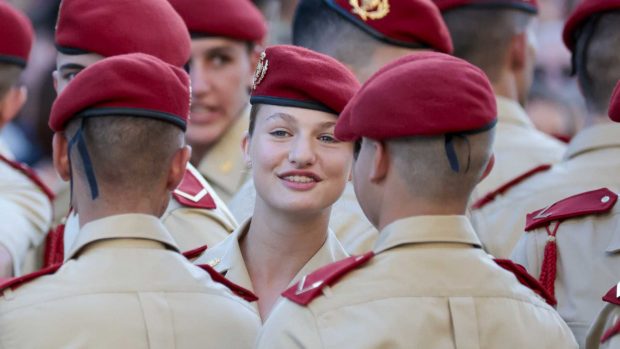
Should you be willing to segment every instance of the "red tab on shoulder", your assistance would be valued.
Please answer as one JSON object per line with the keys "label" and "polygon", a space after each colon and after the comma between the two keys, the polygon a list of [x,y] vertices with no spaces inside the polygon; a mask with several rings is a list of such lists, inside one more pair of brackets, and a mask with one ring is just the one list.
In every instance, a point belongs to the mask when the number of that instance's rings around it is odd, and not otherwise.
{"label": "red tab on shoulder", "polygon": [[374,252],[371,251],[359,256],[352,256],[336,262],[332,263],[320,268],[313,272],[305,276],[297,283],[282,293],[282,296],[300,305],[307,305],[322,293],[322,288],[327,285],[333,285],[346,274],[364,264],[374,257]]}
{"label": "red tab on shoulder", "polygon": [[604,213],[612,209],[618,199],[618,195],[606,188],[603,188],[586,192],[566,198],[542,209],[527,214],[525,231],[530,231],[534,229],[548,225],[549,222],[563,220],[569,218],[579,217],[594,214]]}
{"label": "red tab on shoulder", "polygon": [[65,224],[59,224],[55,230],[50,230],[46,238],[44,246],[44,268],[59,263],[63,263],[64,259],[64,238]]}
{"label": "red tab on shoulder", "polygon": [[27,177],[47,196],[50,201],[54,200],[55,196],[53,192],[40,178],[35,172],[34,170],[25,164],[15,161],[9,159],[1,155],[0,156],[0,161],[4,162],[11,167],[18,171],[22,173]]}
{"label": "red tab on shoulder", "polygon": [[514,274],[518,281],[523,285],[529,288],[544,299],[549,305],[554,306],[557,304],[555,297],[548,292],[533,276],[529,274],[523,266],[513,262],[513,261],[506,259],[493,259],[497,264],[504,269]]}
{"label": "red tab on shoulder", "polygon": [[4,291],[8,289],[15,289],[24,284],[45,275],[54,274],[62,265],[62,263],[58,263],[35,272],[18,277],[12,278],[4,281],[0,286],[0,292]]}
{"label": "red tab on shoulder", "polygon": [[206,245],[190,250],[186,251],[182,253],[184,257],[185,257],[189,260],[195,259],[196,258],[203,254],[202,253],[208,249],[208,246]]}
{"label": "red tab on shoulder", "polygon": [[620,320],[618,321],[616,321],[616,322],[612,327],[605,331],[600,340],[601,344],[606,342],[607,341],[611,338],[620,333]]}
{"label": "red tab on shoulder", "polygon": [[197,266],[208,272],[211,277],[213,281],[220,283],[227,287],[236,295],[240,297],[249,302],[253,302],[258,300],[258,298],[253,292],[242,287],[238,285],[227,279],[209,265],[203,264]]}
{"label": "red tab on shoulder", "polygon": [[534,168],[524,173],[504,184],[495,190],[487,194],[483,197],[475,202],[471,207],[471,209],[479,209],[494,201],[497,196],[502,194],[507,191],[511,188],[518,184],[522,182],[526,179],[540,172],[546,171],[552,167],[550,164],[545,164]]}
{"label": "red tab on shoulder", "polygon": [[613,287],[612,287],[602,299],[603,301],[614,304],[620,306],[620,295],[618,292],[618,285],[617,285]]}
{"label": "red tab on shoulder", "polygon": [[183,180],[173,193],[174,198],[183,205],[188,207],[204,209],[215,209],[216,206],[215,202],[209,193],[207,188],[203,184],[201,180],[203,178],[199,178],[200,174],[196,173],[188,168],[185,172]]}

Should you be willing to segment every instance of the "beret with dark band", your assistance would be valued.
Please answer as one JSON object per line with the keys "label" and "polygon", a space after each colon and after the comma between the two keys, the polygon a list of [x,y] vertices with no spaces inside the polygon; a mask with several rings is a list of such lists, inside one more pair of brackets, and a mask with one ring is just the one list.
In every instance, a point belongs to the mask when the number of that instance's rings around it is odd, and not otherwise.
{"label": "beret with dark band", "polygon": [[616,86],[613,92],[610,103],[609,110],[609,116],[611,120],[616,122],[620,122],[620,81],[619,81]]}
{"label": "beret with dark band", "polygon": [[620,11],[620,0],[583,0],[574,10],[568,19],[564,27],[563,34],[563,40],[567,48],[572,52],[574,51],[578,35],[580,30],[589,18],[599,13],[614,11]]}
{"label": "beret with dark band", "polygon": [[4,1],[0,0],[0,7],[0,40],[0,62],[17,65],[21,67],[25,67],[27,63],[34,39],[34,32],[30,20],[22,13]]}
{"label": "beret with dark band", "polygon": [[494,8],[509,8],[521,10],[534,14],[538,13],[539,8],[537,0],[434,0],[435,3],[442,13],[443,12],[456,8],[463,7]]}

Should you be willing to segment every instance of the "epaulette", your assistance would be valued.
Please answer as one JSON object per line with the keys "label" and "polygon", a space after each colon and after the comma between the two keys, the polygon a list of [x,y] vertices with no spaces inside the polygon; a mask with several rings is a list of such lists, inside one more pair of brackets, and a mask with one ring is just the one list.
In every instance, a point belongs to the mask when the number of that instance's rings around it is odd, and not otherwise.
{"label": "epaulette", "polygon": [[362,255],[349,257],[339,261],[332,263],[320,268],[313,272],[305,276],[297,283],[282,293],[282,296],[300,305],[308,305],[314,299],[321,295],[323,287],[332,285],[348,273],[364,264],[374,257],[374,252],[370,251]]}
{"label": "epaulette", "polygon": [[[602,299],[606,302],[616,305],[620,305],[620,294],[618,291],[618,284],[617,286],[612,287]],[[614,325],[605,331],[600,340],[601,343],[604,343],[612,337],[620,333],[620,320],[617,320]]]}
{"label": "epaulette", "polygon": [[[525,231],[529,232],[538,228],[544,227],[548,235],[544,250],[543,259],[539,281],[550,295],[555,295],[555,284],[557,269],[557,251],[556,236],[560,225],[565,219],[580,217],[588,215],[604,213],[612,209],[618,199],[618,195],[606,188],[586,192],[566,198],[544,208],[533,212],[527,215]],[[554,228],[550,229],[551,222],[557,222]]]}
{"label": "epaulette", "polygon": [[0,161],[4,162],[11,167],[16,170],[20,172],[30,179],[48,198],[50,201],[54,201],[55,196],[53,192],[40,178],[33,169],[26,165],[22,163],[15,161],[9,159],[2,155],[0,155]]}
{"label": "epaulette", "polygon": [[0,284],[0,293],[10,288],[13,290],[23,285],[28,282],[36,279],[43,276],[55,273],[62,265],[62,263],[58,263],[48,267],[44,268],[32,273],[17,277],[6,280]]}
{"label": "epaulette", "polygon": [[514,274],[518,281],[523,285],[529,288],[545,300],[547,304],[553,306],[557,305],[557,301],[553,295],[549,294],[545,288],[530,274],[527,271],[523,266],[512,261],[507,259],[493,259],[497,264],[504,269]]}
{"label": "epaulette", "polygon": [[207,188],[203,183],[204,178],[192,168],[188,167],[185,172],[182,182],[173,193],[174,198],[181,204],[188,207],[204,209],[215,209],[216,205]]}
{"label": "epaulette", "polygon": [[203,245],[203,246],[190,250],[186,251],[182,253],[184,257],[188,259],[188,260],[192,260],[200,256],[204,251],[208,249],[208,247],[207,245]]}
{"label": "epaulette", "polygon": [[210,266],[205,264],[197,265],[197,266],[209,273],[213,281],[222,284],[228,288],[236,295],[240,297],[249,302],[253,302],[258,300],[258,298],[252,291],[248,290],[243,287],[238,285],[227,279],[214,269]]}
{"label": "epaulette", "polygon": [[483,197],[476,201],[471,207],[472,210],[480,209],[496,199],[497,196],[503,194],[511,188],[522,182],[528,178],[538,173],[546,171],[550,169],[553,166],[549,164],[545,164],[536,167],[522,174],[502,185],[495,190],[490,192]]}

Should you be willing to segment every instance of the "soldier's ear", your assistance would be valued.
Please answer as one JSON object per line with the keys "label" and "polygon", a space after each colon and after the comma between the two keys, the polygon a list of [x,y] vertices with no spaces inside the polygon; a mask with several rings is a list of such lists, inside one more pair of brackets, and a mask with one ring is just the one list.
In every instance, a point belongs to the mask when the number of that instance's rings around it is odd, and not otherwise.
{"label": "soldier's ear", "polygon": [[68,150],[68,141],[65,134],[61,132],[56,132],[53,136],[53,164],[56,171],[63,181],[70,181],[71,177],[71,171]]}
{"label": "soldier's ear", "polygon": [[491,154],[491,156],[483,173],[479,181],[480,182],[488,176],[492,170],[494,166],[495,162],[495,155],[493,154]]}
{"label": "soldier's ear", "polygon": [[385,143],[378,141],[373,140],[366,143],[372,148],[373,155],[371,165],[371,169],[369,173],[369,180],[374,183],[380,182],[387,177],[389,167],[390,163],[390,158],[388,150]]}
{"label": "soldier's ear", "polygon": [[252,161],[251,156],[249,150],[251,139],[251,135],[250,137],[249,132],[246,131],[243,137],[241,142],[241,146],[244,158],[245,163],[247,168],[251,168],[251,165]]}
{"label": "soldier's ear", "polygon": [[523,32],[513,36],[511,40],[509,54],[510,66],[513,71],[521,71],[525,67],[527,63],[528,47],[528,41],[527,32]]}
{"label": "soldier's ear", "polygon": [[14,87],[11,87],[2,98],[0,102],[0,128],[4,127],[8,123],[15,118],[25,103],[27,99],[27,88],[24,86],[18,86]]}
{"label": "soldier's ear", "polygon": [[182,180],[185,174],[187,165],[191,156],[191,148],[189,145],[185,145],[185,146],[177,150],[173,157],[170,167],[167,181],[166,185],[168,190],[173,191],[178,187]]}

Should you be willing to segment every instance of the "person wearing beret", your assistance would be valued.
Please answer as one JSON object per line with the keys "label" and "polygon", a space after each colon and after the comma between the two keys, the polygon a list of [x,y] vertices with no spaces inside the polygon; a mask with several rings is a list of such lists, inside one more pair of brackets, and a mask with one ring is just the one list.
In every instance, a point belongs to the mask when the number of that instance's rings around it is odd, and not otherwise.
{"label": "person wearing beret", "polygon": [[245,165],[240,145],[244,133],[248,128],[249,112],[248,99],[255,68],[262,50],[261,46],[267,34],[267,24],[261,13],[251,0],[169,0],[184,20],[192,37],[190,73],[192,81],[192,114],[187,135],[190,144],[193,150],[192,162],[212,185],[220,197],[228,204],[237,191],[249,179],[249,172]]}
{"label": "person wearing beret", "polygon": [[[353,157],[353,143],[340,141],[334,135],[334,128],[340,112],[359,87],[359,83],[348,69],[332,58],[300,47],[283,45],[266,48],[257,67],[250,100],[252,107],[248,132],[243,140],[244,156],[251,171],[257,194],[253,215],[222,243],[206,251],[196,262],[211,265],[233,282],[254,292],[258,300],[254,305],[264,322],[273,308],[279,301],[281,292],[314,269],[348,256],[334,234],[328,227],[331,208],[343,191],[350,176]],[[313,79],[299,79],[299,71],[305,71]]]}
{"label": "person wearing beret", "polygon": [[596,318],[588,332],[584,349],[620,349],[620,293],[618,293],[618,284],[615,284],[601,299],[606,303]]}
{"label": "person wearing beret", "polygon": [[[146,53],[159,58],[168,63],[178,67],[184,67],[190,59],[190,38],[183,20],[166,0],[138,0],[129,2],[121,0],[100,1],[94,0],[62,0],[55,33],[55,42],[58,50],[56,70],[53,74],[57,91],[60,95],[82,69],[106,57],[130,53]],[[211,246],[221,241],[239,225],[229,211],[226,205],[208,183],[192,165],[188,164],[186,175],[179,188],[173,192],[173,199],[162,219],[182,251],[193,250],[202,246]],[[78,218],[75,211],[71,213],[65,223],[59,227],[53,237],[48,237],[47,249],[44,264],[60,260],[68,253],[77,237],[78,229]],[[57,208],[60,215],[67,216],[67,210],[60,207],[69,204],[70,188],[66,187],[62,196],[63,200]]]}
{"label": "person wearing beret", "polygon": [[[485,252],[465,213],[471,192],[492,167],[492,144],[496,119],[495,98],[489,81],[481,70],[463,60],[441,53],[428,52],[408,55],[386,66],[370,77],[347,105],[337,122],[335,136],[344,141],[361,141],[353,166],[353,181],[359,202],[368,218],[381,232],[373,250],[318,269],[284,292],[285,300],[277,306],[259,334],[257,348],[476,348],[535,348],[560,349],[577,348],[573,335],[554,309],[534,292],[540,292],[540,285],[516,265],[506,260],[495,260]],[[446,89],[460,92],[448,98],[443,97]]]}
{"label": "person wearing beret", "polygon": [[455,56],[462,58],[479,67],[486,73],[493,85],[497,100],[498,112],[498,126],[494,145],[495,165],[493,170],[486,179],[479,184],[472,196],[472,221],[486,251],[499,258],[508,258],[521,234],[505,234],[501,227],[488,223],[488,219],[500,222],[504,219],[512,219],[513,210],[494,212],[500,216],[488,218],[487,210],[495,204],[494,199],[511,186],[561,160],[566,150],[565,144],[538,130],[525,112],[524,108],[533,78],[536,48],[534,28],[538,5],[537,0],[434,0],[441,11],[452,36]]}
{"label": "person wearing beret", "polygon": [[159,218],[165,212],[172,193],[183,179],[191,150],[186,144],[184,132],[189,114],[190,87],[188,73],[151,55],[137,53],[107,58],[91,65],[79,73],[54,102],[49,122],[53,132],[54,166],[61,177],[72,183],[74,209],[79,212],[80,233],[65,263],[56,264],[35,273],[0,284],[0,346],[8,348],[194,348],[206,345],[219,348],[251,348],[261,322],[248,303],[233,293],[243,294],[243,290],[227,281],[207,266],[195,266],[183,256],[173,238]]}
{"label": "person wearing beret", "polygon": [[[25,257],[30,251],[31,246],[42,239],[51,227],[52,221],[52,204],[53,194],[43,183],[34,172],[21,163],[16,162],[10,149],[0,140],[0,279],[21,274]],[[0,129],[7,125],[18,113],[25,102],[27,93],[25,87],[19,86],[19,80],[28,60],[34,37],[32,25],[27,17],[6,2],[1,0],[0,5]]]}
{"label": "person wearing beret", "polygon": [[[408,53],[424,50],[435,50],[448,53],[452,50],[449,34],[437,9],[430,0],[379,1],[377,7],[366,9],[367,3],[362,1],[301,0],[294,16],[293,43],[333,57],[351,69],[358,79],[363,82],[373,73],[387,63]],[[352,254],[358,254],[370,250],[379,233],[365,217],[356,199],[352,185],[348,183],[342,196],[333,206],[330,226],[347,251]],[[251,215],[253,201],[245,199],[256,194],[249,182],[231,201],[230,208],[239,220]]]}

